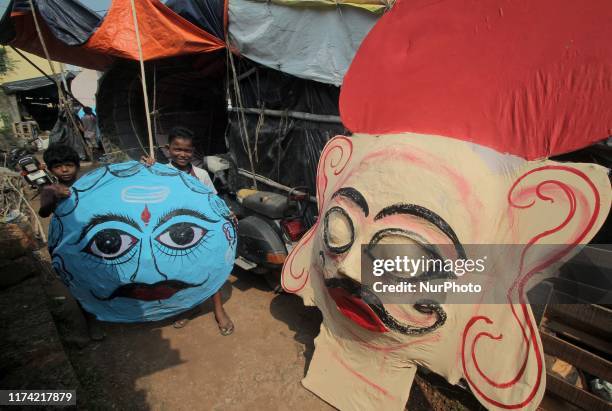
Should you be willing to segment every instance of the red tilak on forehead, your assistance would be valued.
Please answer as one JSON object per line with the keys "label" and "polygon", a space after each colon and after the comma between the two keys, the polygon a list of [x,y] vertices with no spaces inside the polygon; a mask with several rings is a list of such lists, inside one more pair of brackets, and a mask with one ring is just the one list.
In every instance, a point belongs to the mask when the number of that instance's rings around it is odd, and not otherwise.
{"label": "red tilak on forehead", "polygon": [[142,221],[145,223],[145,227],[149,223],[151,216],[151,214],[148,209],[147,205],[145,205],[145,207],[140,216]]}

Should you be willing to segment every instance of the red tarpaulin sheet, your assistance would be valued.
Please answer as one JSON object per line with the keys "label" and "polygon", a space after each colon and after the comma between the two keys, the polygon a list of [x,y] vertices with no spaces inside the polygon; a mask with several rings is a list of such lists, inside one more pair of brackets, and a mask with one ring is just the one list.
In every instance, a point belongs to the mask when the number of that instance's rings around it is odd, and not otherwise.
{"label": "red tarpaulin sheet", "polygon": [[535,159],[572,151],[587,146],[612,134],[612,2],[608,0],[575,1],[571,0],[520,0],[492,1],[455,0],[437,1],[401,0],[378,23],[363,42],[344,80],[340,101],[341,116],[346,126],[353,132],[378,133],[411,132],[446,136],[469,141],[531,159]]}

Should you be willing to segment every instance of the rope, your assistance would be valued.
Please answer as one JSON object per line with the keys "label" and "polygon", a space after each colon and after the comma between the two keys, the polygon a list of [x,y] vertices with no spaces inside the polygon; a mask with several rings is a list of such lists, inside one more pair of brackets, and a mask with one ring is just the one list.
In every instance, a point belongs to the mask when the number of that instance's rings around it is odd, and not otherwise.
{"label": "rope", "polygon": [[153,118],[153,134],[155,137],[155,143],[158,143],[157,139],[158,135],[157,127],[158,121],[157,101],[156,100],[157,90],[156,71],[157,73],[156,64],[153,64],[153,110],[151,114]]}
{"label": "rope", "polygon": [[146,114],[146,118],[148,134],[149,146],[149,155],[151,158],[155,158],[154,150],[154,146],[151,122],[149,106],[148,101],[148,95],[146,83],[145,71],[140,37],[138,25],[138,21],[136,11],[135,0],[131,0],[131,6],[134,24],[137,43],[139,58],[143,95]]}
{"label": "rope", "polygon": [[128,101],[127,99],[128,107],[128,113],[132,130],[136,137],[136,139],[140,147],[146,156],[147,152],[143,145],[137,130],[136,129],[133,118],[132,113],[132,108],[131,104],[132,98],[132,92],[134,88],[133,85],[136,83],[132,82],[129,87],[128,92]]}
{"label": "rope", "polygon": [[[246,118],[243,110],[244,106],[242,102],[242,98],[239,86],[237,74],[230,45],[227,34],[225,39],[228,59],[229,63],[228,65],[231,69],[232,73],[231,79],[232,79],[236,103],[240,109],[238,113],[239,123],[243,145],[246,149],[248,155],[251,171],[253,176],[256,174],[253,159],[253,155],[246,125]],[[252,179],[254,188],[257,189],[257,181],[254,176]]]}

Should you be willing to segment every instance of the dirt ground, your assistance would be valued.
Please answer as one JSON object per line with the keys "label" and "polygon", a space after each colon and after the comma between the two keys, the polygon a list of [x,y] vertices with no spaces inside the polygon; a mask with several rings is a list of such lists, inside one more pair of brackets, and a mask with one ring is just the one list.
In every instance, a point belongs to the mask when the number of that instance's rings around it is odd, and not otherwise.
{"label": "dirt ground", "polygon": [[209,304],[184,329],[173,329],[171,320],[158,323],[128,325],[104,323],[103,328],[107,335],[105,341],[88,343],[84,323],[76,305],[67,293],[63,284],[56,282],[48,286],[46,291],[54,303],[53,313],[68,354],[92,409],[177,410],[187,409],[226,410],[267,409],[326,410],[333,409],[304,389],[300,383],[313,350],[313,340],[318,332],[321,319],[317,309],[305,309],[298,297],[287,295],[275,295],[267,289],[265,282],[247,273],[241,272],[232,275],[223,290],[226,309],[236,325],[235,334],[225,337],[220,335]]}

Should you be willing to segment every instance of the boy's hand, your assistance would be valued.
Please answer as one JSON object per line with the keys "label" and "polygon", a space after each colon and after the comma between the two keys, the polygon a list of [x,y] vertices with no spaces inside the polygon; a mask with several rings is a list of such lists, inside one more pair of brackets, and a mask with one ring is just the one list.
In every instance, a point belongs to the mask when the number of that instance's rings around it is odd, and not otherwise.
{"label": "boy's hand", "polygon": [[140,160],[140,162],[149,167],[155,164],[155,159],[145,155],[143,155]]}
{"label": "boy's hand", "polygon": [[61,184],[55,184],[54,186],[55,192],[57,197],[61,199],[70,197],[71,193],[71,192],[70,188]]}

